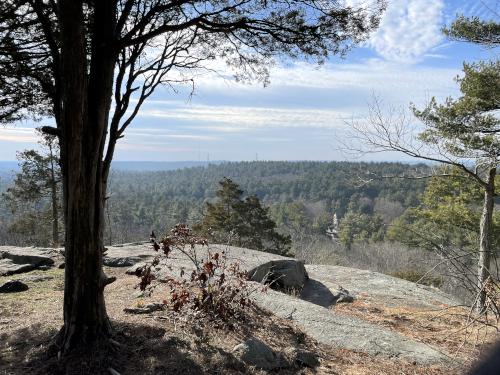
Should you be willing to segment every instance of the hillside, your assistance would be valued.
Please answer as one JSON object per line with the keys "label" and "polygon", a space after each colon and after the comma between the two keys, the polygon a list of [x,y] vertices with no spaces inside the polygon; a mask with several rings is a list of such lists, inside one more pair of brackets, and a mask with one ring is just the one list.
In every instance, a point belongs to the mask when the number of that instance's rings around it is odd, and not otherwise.
{"label": "hillside", "polygon": [[[399,176],[425,172],[429,166],[396,163],[317,162],[258,161],[254,162],[218,162],[209,164],[201,162],[116,162],[110,176],[106,212],[106,244],[145,240],[152,229],[160,231],[181,222],[193,225],[201,221],[205,202],[213,200],[220,180],[224,177],[232,178],[244,192],[245,196],[256,195],[267,206],[280,231],[298,237],[314,234],[324,235],[326,228],[331,224],[334,213],[341,220],[350,209],[378,215],[387,223],[402,214],[405,208],[418,204],[420,195],[426,184],[425,180],[378,179],[373,176]],[[37,212],[28,212],[30,207],[21,206],[14,216],[5,201],[0,204],[0,244],[27,246],[45,246],[50,243],[43,242],[51,228],[51,223],[48,219],[50,206],[47,201],[38,202]],[[0,194],[12,184],[12,176],[4,169],[7,177],[0,178]],[[24,234],[8,233],[8,228],[16,222],[20,223],[18,231]],[[7,163],[5,168],[12,168],[12,163]]]}
{"label": "hillside", "polygon": [[256,195],[268,206],[281,231],[291,233],[293,226],[302,226],[307,231],[317,231],[322,234],[331,221],[334,213],[341,219],[352,206],[360,206],[369,213],[377,209],[390,220],[401,214],[404,209],[419,203],[419,195],[425,187],[426,180],[374,179],[371,173],[381,176],[396,176],[412,174],[417,170],[426,172],[427,166],[396,163],[316,162],[259,161],[255,162],[227,162],[200,167],[188,168],[171,171],[113,171],[109,183],[109,219],[113,232],[109,242],[129,242],[143,240],[153,227],[158,230],[183,222],[192,225],[200,221],[205,202],[213,199],[220,180],[225,176],[237,183],[247,196]]}
{"label": "hillside", "polygon": [[[449,296],[433,289],[373,272],[344,267],[307,265],[309,292],[292,296],[271,290],[262,293],[258,287],[252,295],[256,306],[248,311],[236,330],[205,321],[177,315],[168,309],[139,315],[126,314],[123,308],[134,308],[163,301],[166,291],[156,290],[151,297],[138,294],[134,289],[139,279],[125,273],[126,268],[105,267],[105,273],[118,279],[105,290],[108,310],[116,331],[116,338],[122,345],[120,351],[108,354],[104,362],[122,374],[135,374],[138,370],[145,374],[171,373],[196,374],[218,372],[236,374],[259,374],[264,372],[244,365],[234,357],[233,347],[253,336],[284,355],[293,349],[315,353],[321,363],[314,369],[285,366],[275,374],[372,374],[379,370],[386,374],[459,374],[477,357],[480,347],[463,332],[466,323],[459,316],[467,312]],[[57,363],[43,361],[41,357],[56,329],[61,326],[62,272],[56,265],[62,260],[56,251],[49,249],[31,249],[32,253],[53,258],[55,266],[46,271],[36,270],[29,273],[0,277],[0,285],[8,279],[24,280],[29,287],[29,291],[0,295],[1,320],[0,371],[10,374],[57,372]],[[128,244],[108,248],[106,264],[124,264],[127,259],[132,262],[147,261],[153,254],[149,244]],[[253,250],[215,245],[211,251],[225,251],[230,259],[247,269],[274,259],[287,259]],[[178,253],[160,267],[162,271],[177,278],[181,269],[189,271],[189,260]],[[336,292],[341,285],[355,297],[353,303],[326,304],[325,294]],[[2,247],[0,253],[25,253],[27,249]]]}

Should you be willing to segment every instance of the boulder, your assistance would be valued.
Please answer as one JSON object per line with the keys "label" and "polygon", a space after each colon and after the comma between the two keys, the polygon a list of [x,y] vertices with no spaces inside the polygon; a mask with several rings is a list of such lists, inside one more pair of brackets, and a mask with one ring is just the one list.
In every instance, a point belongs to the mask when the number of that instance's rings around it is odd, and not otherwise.
{"label": "boulder", "polygon": [[41,266],[54,266],[53,251],[51,250],[36,248],[22,248],[6,247],[2,247],[0,250],[0,259],[10,259],[13,263],[18,264],[30,264],[37,268]]}
{"label": "boulder", "polygon": [[133,275],[137,275],[143,267],[147,266],[147,263],[143,262],[141,262],[133,265],[129,268],[126,270],[126,274]]}
{"label": "boulder", "polygon": [[133,256],[129,257],[104,257],[103,262],[104,265],[110,267],[129,267],[134,265],[142,261],[142,257],[136,257]]}
{"label": "boulder", "polygon": [[26,284],[18,280],[8,280],[8,281],[1,285],[0,286],[0,293],[9,293],[22,292],[28,290],[29,288]]}
{"label": "boulder", "polygon": [[290,363],[294,363],[300,367],[305,367],[314,368],[319,366],[320,362],[317,354],[313,352],[300,349],[297,349],[293,347],[289,347],[284,350],[284,353]]}
{"label": "boulder", "polygon": [[32,264],[17,264],[12,261],[13,260],[7,259],[0,259],[0,276],[5,276],[26,272],[28,272],[35,269],[36,267]]}
{"label": "boulder", "polygon": [[285,367],[286,363],[282,357],[276,353],[267,345],[261,341],[255,338],[250,338],[244,342],[235,346],[233,349],[233,355],[240,360],[247,364],[263,370],[273,370]]}
{"label": "boulder", "polygon": [[349,293],[349,291],[345,289],[341,286],[339,286],[339,289],[335,292],[333,294],[334,299],[333,302],[334,304],[339,303],[352,303],[354,300],[354,296]]}
{"label": "boulder", "polygon": [[256,281],[261,283],[268,284],[275,289],[292,290],[301,290],[308,279],[309,278],[303,261],[291,260],[273,260],[258,266],[248,271],[248,279],[252,281]]}

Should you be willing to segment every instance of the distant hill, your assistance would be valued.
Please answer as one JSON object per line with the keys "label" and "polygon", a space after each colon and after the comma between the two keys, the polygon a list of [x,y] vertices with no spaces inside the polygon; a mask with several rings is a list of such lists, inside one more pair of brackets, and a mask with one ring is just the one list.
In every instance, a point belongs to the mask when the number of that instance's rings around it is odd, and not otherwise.
{"label": "distant hill", "polygon": [[[149,172],[172,171],[188,168],[199,167],[206,167],[210,165],[217,165],[222,163],[222,161],[210,161],[212,162],[204,161],[115,161],[111,164],[114,171],[125,172]],[[4,191],[12,181],[15,173],[19,170],[18,161],[0,161],[0,191]]]}
{"label": "distant hill", "polygon": [[[397,179],[374,179],[369,183],[363,180],[370,180],[372,176],[365,177],[369,171],[380,175],[392,175],[397,176],[408,174],[417,169],[426,170],[428,166],[421,164],[344,162],[290,161],[255,161],[253,162],[224,162],[204,164],[187,168],[189,162],[175,162],[155,165],[146,163],[143,169],[139,164],[125,164],[117,168],[110,181],[110,190],[116,195],[133,196],[139,202],[149,195],[152,201],[165,200],[184,200],[201,202],[214,197],[220,180],[224,177],[232,178],[248,194],[254,194],[268,203],[283,202],[298,200],[313,201],[335,201],[343,207],[339,210],[344,211],[352,195],[356,194],[370,198],[383,197],[400,202],[406,207],[416,203],[416,196],[424,190],[425,181]],[[171,170],[165,169],[170,164]],[[151,173],[154,169],[158,173]]]}
{"label": "distant hill", "polygon": [[176,170],[185,168],[198,167],[203,167],[207,166],[211,164],[219,164],[223,162],[219,161],[214,161],[210,162],[206,161],[113,161],[112,166],[112,170],[125,171],[165,171]]}
{"label": "distant hill", "polygon": [[[167,171],[195,167],[204,167],[213,164],[215,165],[223,163],[221,161],[148,161],[113,161],[112,168],[119,171]],[[8,172],[9,174],[19,169],[18,162],[16,161],[0,161],[0,175]]]}

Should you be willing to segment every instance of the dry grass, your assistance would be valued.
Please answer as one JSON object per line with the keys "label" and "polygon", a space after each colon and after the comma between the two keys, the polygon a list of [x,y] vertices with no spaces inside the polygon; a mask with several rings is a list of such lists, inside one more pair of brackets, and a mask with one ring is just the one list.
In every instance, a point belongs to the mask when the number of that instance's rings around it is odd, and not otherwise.
{"label": "dry grass", "polygon": [[498,339],[498,326],[487,325],[482,322],[468,320],[470,309],[463,307],[448,307],[442,306],[435,309],[421,310],[409,307],[390,307],[375,304],[366,300],[357,300],[351,304],[339,304],[334,308],[339,312],[357,317],[402,334],[415,340],[432,346],[451,355],[453,359],[467,367],[471,365],[491,343]]}
{"label": "dry grass", "polygon": [[[429,375],[463,373],[461,368],[423,367],[407,362],[370,356],[366,354],[324,346],[317,343],[302,332],[290,321],[278,318],[256,308],[248,310],[245,320],[233,327],[219,326],[207,321],[187,321],[167,311],[144,315],[131,315],[123,312],[124,308],[161,300],[161,290],[150,298],[134,299],[134,287],[138,280],[134,277],[125,275],[122,269],[106,269],[107,274],[119,277],[117,281],[107,288],[107,308],[115,329],[115,340],[120,343],[119,347],[92,350],[93,356],[79,354],[64,361],[58,362],[51,347],[51,341],[62,323],[62,270],[52,270],[42,273],[52,275],[54,279],[37,283],[29,283],[30,289],[22,294],[0,294],[0,374],[91,374],[106,373],[108,367],[112,367],[122,374],[258,374],[265,373],[245,366],[231,354],[232,348],[246,338],[252,336],[258,337],[279,352],[288,347],[300,348],[316,352],[321,359],[321,366],[315,370],[299,367],[274,372],[281,374],[345,374],[356,375],[386,374]],[[427,322],[432,316],[424,312],[398,310],[364,305],[358,302],[350,305],[342,305],[337,308],[344,313],[349,313],[388,327],[409,336],[448,350],[459,343],[445,337],[443,333],[459,327],[458,322],[444,318],[435,317]],[[476,352],[462,351],[463,358],[470,359]],[[0,278],[1,282],[8,278]]]}

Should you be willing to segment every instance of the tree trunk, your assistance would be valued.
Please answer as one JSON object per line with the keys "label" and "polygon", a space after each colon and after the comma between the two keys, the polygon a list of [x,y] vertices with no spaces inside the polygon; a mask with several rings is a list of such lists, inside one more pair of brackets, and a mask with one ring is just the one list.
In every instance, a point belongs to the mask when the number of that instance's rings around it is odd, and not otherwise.
{"label": "tree trunk", "polygon": [[79,347],[90,348],[97,342],[108,337],[112,331],[106,311],[104,296],[104,287],[115,279],[106,278],[102,270],[104,217],[104,196],[102,176],[102,158],[106,135],[111,98],[115,58],[109,44],[113,39],[115,11],[113,0],[96,1],[92,34],[92,47],[89,61],[87,54],[82,0],[59,0],[59,13],[61,29],[62,107],[60,126],[61,134],[61,163],[63,179],[64,212],[66,229],[65,234],[65,258],[64,325],[62,331],[62,352],[65,354]]}
{"label": "tree trunk", "polygon": [[483,209],[480,222],[479,245],[478,278],[478,286],[479,294],[477,298],[476,309],[478,313],[484,313],[487,295],[485,288],[485,284],[490,275],[491,249],[491,238],[492,216],[494,208],[495,182],[496,172],[495,167],[489,169],[488,181],[484,193]]}

